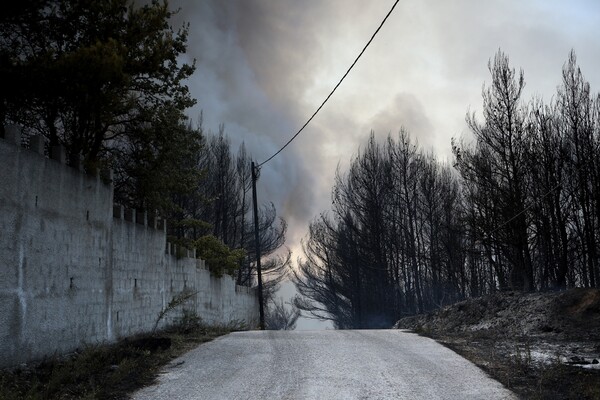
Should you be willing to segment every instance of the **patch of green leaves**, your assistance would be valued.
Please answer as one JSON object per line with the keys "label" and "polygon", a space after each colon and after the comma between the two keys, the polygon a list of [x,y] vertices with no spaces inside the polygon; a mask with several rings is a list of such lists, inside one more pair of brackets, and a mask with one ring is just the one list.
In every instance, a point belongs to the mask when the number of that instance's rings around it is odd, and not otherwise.
{"label": "patch of green leaves", "polygon": [[198,239],[195,243],[198,256],[204,260],[205,260],[211,273],[217,277],[221,277],[225,273],[232,275],[238,268],[245,255],[245,251],[241,249],[232,250],[219,239],[212,235],[207,235]]}

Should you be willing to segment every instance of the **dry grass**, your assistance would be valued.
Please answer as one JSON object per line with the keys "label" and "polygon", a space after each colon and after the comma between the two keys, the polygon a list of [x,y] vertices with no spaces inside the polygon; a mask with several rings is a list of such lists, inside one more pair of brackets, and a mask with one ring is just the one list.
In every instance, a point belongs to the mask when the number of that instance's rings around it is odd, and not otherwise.
{"label": "dry grass", "polygon": [[532,355],[531,344],[529,340],[516,338],[510,341],[489,336],[471,335],[447,335],[436,333],[425,335],[433,338],[469,360],[484,370],[492,377],[514,392],[522,399],[567,400],[600,400],[600,370],[590,370],[562,363],[556,358],[547,363],[534,362]]}
{"label": "dry grass", "polygon": [[127,399],[129,394],[142,387],[153,383],[161,367],[173,359],[198,345],[235,330],[240,330],[244,327],[239,324],[217,327],[203,327],[196,321],[188,321],[178,327],[159,333],[159,337],[155,336],[141,336],[110,345],[89,346],[68,356],[54,358],[45,360],[39,364],[11,370],[0,371],[0,400],[40,399]]}
{"label": "dry grass", "polygon": [[529,293],[509,292],[496,293],[479,298],[472,298],[431,313],[401,319],[395,326],[413,330],[438,341],[470,360],[524,399],[581,399],[600,400],[600,370],[571,365],[600,361],[600,290],[579,288],[560,292]]}

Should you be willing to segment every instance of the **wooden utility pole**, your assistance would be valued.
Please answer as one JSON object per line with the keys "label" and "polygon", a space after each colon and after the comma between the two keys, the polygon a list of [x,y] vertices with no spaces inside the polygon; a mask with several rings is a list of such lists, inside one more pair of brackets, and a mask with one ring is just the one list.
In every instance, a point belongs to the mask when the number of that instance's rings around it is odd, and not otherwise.
{"label": "wooden utility pole", "polygon": [[257,179],[257,168],[254,162],[251,163],[252,181],[253,209],[254,223],[255,246],[256,258],[256,264],[258,283],[259,316],[260,320],[260,329],[265,331],[265,325],[263,292],[260,249],[259,234],[259,223],[257,199],[256,183]]}

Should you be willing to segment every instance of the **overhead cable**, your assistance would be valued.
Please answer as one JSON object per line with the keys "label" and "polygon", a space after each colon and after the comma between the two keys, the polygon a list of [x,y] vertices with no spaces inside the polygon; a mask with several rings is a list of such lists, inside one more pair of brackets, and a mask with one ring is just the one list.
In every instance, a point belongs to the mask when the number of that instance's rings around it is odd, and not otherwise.
{"label": "overhead cable", "polygon": [[388,18],[391,14],[400,0],[396,0],[393,5],[369,40],[351,65],[333,89],[321,104],[311,116],[297,132],[293,135],[291,139],[287,142],[275,153],[270,157],[261,163],[255,168],[259,168],[271,160],[284,150],[304,129],[312,120],[323,107],[341,84],[363,54],[374,39],[385,23]]}

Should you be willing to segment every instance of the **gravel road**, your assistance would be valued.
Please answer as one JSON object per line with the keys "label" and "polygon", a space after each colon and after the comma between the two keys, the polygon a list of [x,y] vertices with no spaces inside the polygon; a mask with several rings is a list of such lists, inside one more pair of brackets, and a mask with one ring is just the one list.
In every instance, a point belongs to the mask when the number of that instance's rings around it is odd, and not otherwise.
{"label": "gravel road", "polygon": [[470,399],[516,399],[513,394],[468,361],[430,339],[398,330],[329,330],[325,331],[254,331],[233,333],[202,345],[174,361],[164,369],[156,385],[142,389],[132,397],[137,400],[184,399],[245,399],[249,400],[276,399]]}

